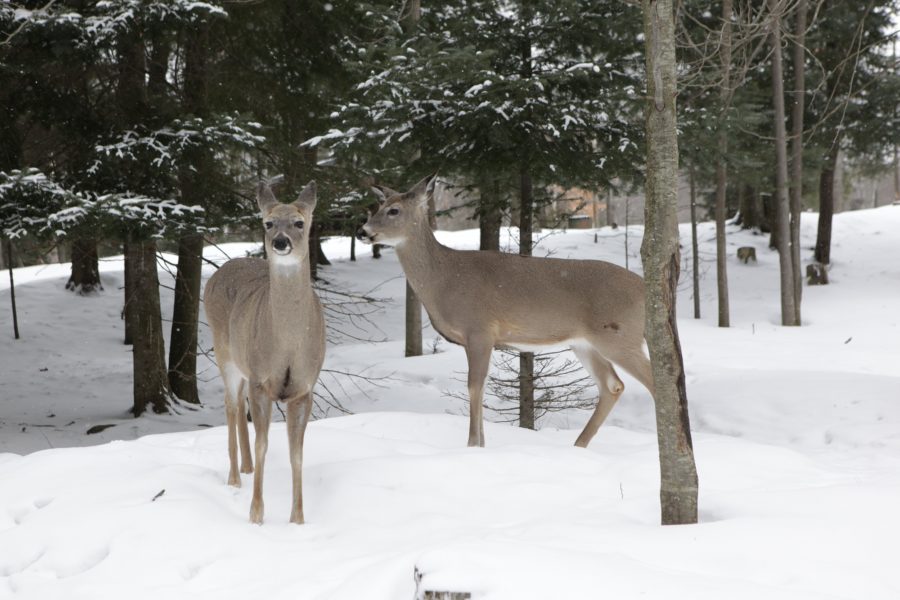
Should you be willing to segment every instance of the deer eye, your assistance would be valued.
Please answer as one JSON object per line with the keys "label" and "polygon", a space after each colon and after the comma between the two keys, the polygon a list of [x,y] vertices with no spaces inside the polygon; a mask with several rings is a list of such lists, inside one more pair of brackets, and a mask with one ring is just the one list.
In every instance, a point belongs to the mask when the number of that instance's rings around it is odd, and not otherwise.
{"label": "deer eye", "polygon": [[293,222],[294,227],[295,227],[299,229],[303,229],[304,225],[304,221],[300,220]]}
{"label": "deer eye", "polygon": [[266,230],[270,230],[273,228],[274,224],[272,221],[265,221],[264,224]]}
{"label": "deer eye", "polygon": [[390,216],[395,216],[399,214],[400,212],[399,208],[393,207],[387,211],[387,215]]}

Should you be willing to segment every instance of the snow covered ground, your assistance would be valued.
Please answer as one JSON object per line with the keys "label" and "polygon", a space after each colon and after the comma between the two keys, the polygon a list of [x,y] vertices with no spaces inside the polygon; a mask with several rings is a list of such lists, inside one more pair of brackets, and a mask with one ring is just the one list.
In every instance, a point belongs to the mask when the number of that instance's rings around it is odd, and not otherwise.
{"label": "snow covered ground", "polygon": [[[332,285],[384,299],[367,322],[358,320],[330,345],[325,368],[375,377],[372,382],[329,373],[324,379],[353,416],[334,410],[310,425],[305,448],[304,483],[306,526],[288,525],[290,479],[284,423],[273,424],[266,473],[266,524],[249,525],[250,477],[239,491],[228,486],[221,384],[209,360],[200,359],[202,407],[172,416],[129,417],[131,354],[121,342],[121,260],[102,261],[103,293],[82,298],[63,291],[68,266],[31,267],[15,271],[23,340],[12,341],[7,277],[0,282],[0,519],[0,598],[322,598],[413,599],[417,567],[425,589],[465,590],[478,599],[677,598],[894,599],[900,597],[897,541],[900,537],[900,279],[900,206],[836,215],[831,286],[804,288],[803,328],[782,328],[779,317],[777,255],[767,248],[767,238],[733,230],[728,237],[732,328],[716,328],[713,225],[700,226],[703,320],[691,319],[690,270],[684,268],[678,309],[700,482],[700,525],[659,528],[658,473],[652,404],[648,392],[623,374],[627,390],[587,451],[571,447],[588,411],[571,410],[545,417],[536,433],[501,423],[487,424],[485,449],[466,449],[467,405],[447,392],[464,392],[465,353],[425,330],[426,357],[403,359],[403,280],[392,250],[377,262],[364,247],[359,261],[351,264],[347,239],[330,240],[325,251],[336,263],[322,272]],[[625,262],[624,231],[563,232],[544,238],[537,253]],[[477,232],[440,233],[441,241],[462,249],[477,246]],[[629,267],[639,268],[640,227],[629,230]],[[760,263],[739,265],[734,249],[754,245]],[[815,214],[803,215],[803,248],[814,244]],[[684,227],[684,260],[690,265],[689,228]],[[239,256],[249,245],[227,245],[223,251]],[[98,434],[85,433],[95,425],[114,425]]]}

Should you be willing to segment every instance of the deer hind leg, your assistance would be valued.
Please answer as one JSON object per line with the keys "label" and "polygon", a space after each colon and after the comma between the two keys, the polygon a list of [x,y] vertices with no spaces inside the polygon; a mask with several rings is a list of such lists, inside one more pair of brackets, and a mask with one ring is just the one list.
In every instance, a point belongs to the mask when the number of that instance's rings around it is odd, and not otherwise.
{"label": "deer hind leg", "polygon": [[602,347],[602,354],[636,379],[654,396],[655,392],[651,364],[642,347],[641,342],[629,345],[611,343]]}
{"label": "deer hind leg", "polygon": [[247,381],[242,379],[238,392],[237,401],[237,428],[240,447],[241,463],[240,472],[248,474],[253,472],[253,461],[250,448],[247,415],[247,405],[244,392],[247,385]]}
{"label": "deer hind leg", "polygon": [[249,382],[251,412],[256,436],[255,441],[256,469],[254,474],[253,491],[250,514],[250,522],[257,524],[262,524],[264,515],[263,488],[263,479],[265,460],[268,443],[268,433],[273,403],[262,390],[259,384],[253,381]]}
{"label": "deer hind leg", "polygon": [[292,474],[292,509],[290,519],[290,523],[303,524],[304,520],[302,492],[302,476],[303,446],[306,428],[310,416],[312,404],[311,393],[291,400],[287,404],[287,430],[289,442],[289,452]]}
{"label": "deer hind leg", "polygon": [[492,346],[490,342],[470,339],[466,347],[466,351],[468,366],[468,388],[470,403],[470,423],[468,443],[468,447],[484,447],[485,443],[483,425],[483,393],[485,381],[488,375]]}
{"label": "deer hind leg", "polygon": [[241,488],[241,480],[239,475],[237,457],[237,436],[239,413],[243,404],[241,396],[242,380],[241,376],[235,367],[229,363],[220,369],[225,389],[225,403],[228,437],[229,470],[228,485]]}
{"label": "deer hind leg", "polygon": [[624,385],[618,376],[612,364],[593,349],[573,347],[574,352],[584,367],[594,380],[600,391],[598,402],[593,413],[585,427],[575,442],[575,446],[585,448],[597,432],[613,408],[624,389]]}

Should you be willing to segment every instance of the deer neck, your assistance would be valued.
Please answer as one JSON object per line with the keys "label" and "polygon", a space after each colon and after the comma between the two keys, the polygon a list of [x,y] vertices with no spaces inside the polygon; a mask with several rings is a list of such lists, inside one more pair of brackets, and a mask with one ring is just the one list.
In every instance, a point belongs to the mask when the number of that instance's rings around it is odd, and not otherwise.
{"label": "deer neck", "polygon": [[427,216],[419,220],[415,227],[414,233],[406,238],[403,243],[396,245],[395,250],[408,281],[418,296],[427,303],[431,298],[427,291],[433,286],[428,285],[446,274],[445,267],[450,255],[453,251],[438,242],[428,222]]}
{"label": "deer neck", "polygon": [[305,330],[305,323],[313,292],[309,272],[309,261],[308,257],[299,262],[290,263],[269,259],[269,302],[273,326],[273,333],[277,336],[281,337],[285,335],[292,337],[297,333],[293,330]]}

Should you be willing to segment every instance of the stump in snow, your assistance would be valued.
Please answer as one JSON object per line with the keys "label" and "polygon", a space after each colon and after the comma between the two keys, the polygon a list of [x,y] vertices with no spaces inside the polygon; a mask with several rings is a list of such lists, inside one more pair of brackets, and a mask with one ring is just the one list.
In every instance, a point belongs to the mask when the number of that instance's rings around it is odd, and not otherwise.
{"label": "stump in snow", "polygon": [[807,265],[806,270],[807,281],[808,285],[827,285],[829,282],[826,266],[820,263],[812,263]]}
{"label": "stump in snow", "polygon": [[741,247],[737,249],[737,256],[740,261],[747,265],[751,258],[753,262],[757,262],[756,252],[754,247]]}
{"label": "stump in snow", "polygon": [[440,591],[424,589],[422,581],[424,573],[416,567],[414,569],[414,579],[416,583],[416,600],[471,600],[471,592]]}

